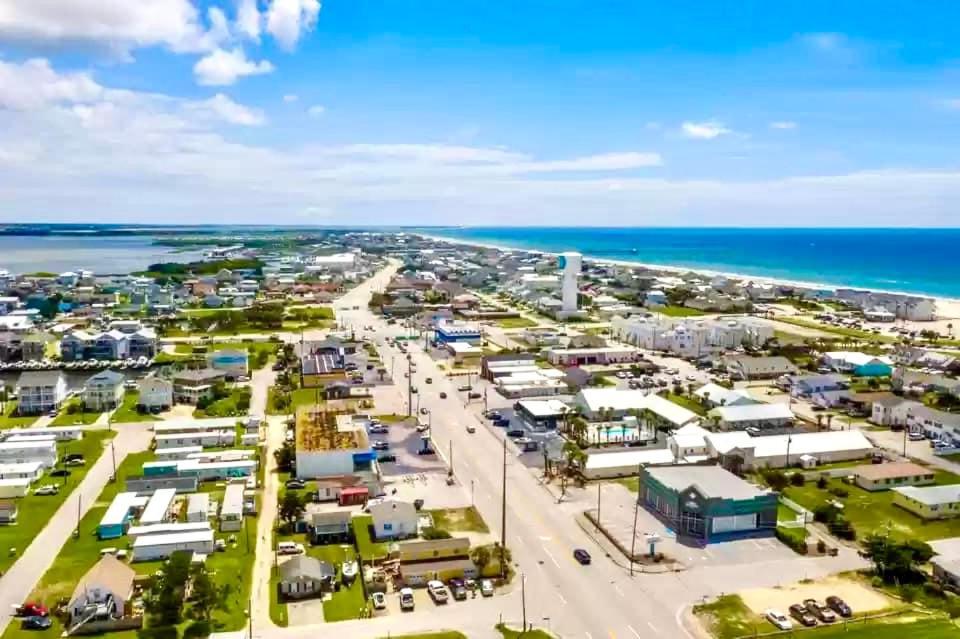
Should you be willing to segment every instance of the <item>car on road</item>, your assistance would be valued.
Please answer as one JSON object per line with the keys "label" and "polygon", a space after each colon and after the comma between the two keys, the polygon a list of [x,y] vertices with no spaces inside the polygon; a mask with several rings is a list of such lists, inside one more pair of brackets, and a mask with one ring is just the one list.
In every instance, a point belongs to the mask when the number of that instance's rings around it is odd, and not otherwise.
{"label": "car on road", "polygon": [[386,595],[382,592],[374,592],[371,597],[373,608],[376,610],[381,610],[386,609],[387,603],[386,599]]}
{"label": "car on road", "polygon": [[852,610],[848,604],[842,599],[836,596],[828,596],[825,601],[826,605],[839,615],[845,618],[848,618],[852,616]]}
{"label": "car on road", "polygon": [[421,415],[427,415],[429,412],[427,408],[423,407],[421,407],[419,412],[420,412]]}
{"label": "car on road", "polygon": [[277,546],[277,553],[281,555],[293,555],[302,554],[305,552],[303,544],[287,541],[280,541]]}
{"label": "car on road", "polygon": [[476,429],[474,425],[468,423],[466,426],[466,432],[472,434],[476,432]]}
{"label": "car on road", "polygon": [[925,435],[921,432],[915,431],[909,431],[908,437],[910,441],[921,441],[925,439]]}
{"label": "car on road", "polygon": [[418,392],[418,388],[416,386],[412,386],[410,389],[410,393],[415,394],[419,393]]}
{"label": "car on road", "polygon": [[490,420],[498,420],[502,418],[501,413],[494,410],[490,410],[485,413],[485,417]]}
{"label": "car on road", "polygon": [[576,561],[582,565],[587,565],[591,564],[592,559],[589,553],[585,549],[579,548],[573,551],[573,556]]}
{"label": "car on road", "polygon": [[469,393],[468,394],[468,399],[480,399],[482,398],[482,394],[478,392],[471,392]]}
{"label": "car on road", "polygon": [[819,604],[816,600],[811,598],[803,601],[803,605],[806,607],[807,611],[816,617],[820,621],[827,623],[834,623],[837,619],[837,615],[827,606]]}
{"label": "car on road", "polygon": [[416,432],[423,433],[429,430],[429,425],[424,423],[419,423],[416,428]]}
{"label": "car on road", "polygon": [[410,587],[406,587],[400,589],[399,598],[400,607],[402,611],[411,611],[415,609],[414,592]]}
{"label": "car on road", "polygon": [[388,433],[388,429],[385,425],[381,424],[372,424],[368,429],[371,434],[384,434]]}
{"label": "car on road", "polygon": [[434,450],[430,447],[422,447],[417,450],[417,455],[423,456],[427,456],[436,454]]}
{"label": "car on road", "polygon": [[615,374],[616,377],[620,379],[626,379],[627,375],[625,371],[617,371]]}
{"label": "car on road", "polygon": [[372,443],[372,449],[380,451],[384,450],[388,450],[390,447],[389,443],[385,441],[377,441]]}
{"label": "car on road", "polygon": [[485,579],[480,582],[480,591],[482,596],[487,597],[494,595],[494,588],[493,583],[490,579]]}
{"label": "car on road", "polygon": [[789,619],[780,611],[773,609],[769,609],[765,611],[764,616],[767,620],[777,628],[784,631],[792,630],[793,625]]}
{"label": "car on road", "polygon": [[24,618],[21,624],[21,628],[28,630],[45,630],[51,628],[52,624],[52,621],[49,616],[32,616]]}
{"label": "car on road", "polygon": [[378,461],[382,463],[395,463],[397,458],[395,454],[390,453],[386,454],[382,454],[377,457]]}
{"label": "car on road", "polygon": [[427,584],[427,589],[429,594],[436,604],[446,604],[450,595],[442,582],[438,580],[430,580]]}
{"label": "car on road", "polygon": [[428,384],[432,384],[432,379],[431,377],[427,377],[426,379],[425,377],[425,383]]}
{"label": "car on road", "polygon": [[306,485],[304,481],[297,479],[290,479],[285,482],[285,487],[288,489],[302,489],[306,487]]}
{"label": "car on road", "polygon": [[696,376],[692,374],[687,374],[686,377],[687,381],[695,381],[697,380]]}
{"label": "car on road", "polygon": [[804,626],[811,627],[815,626],[817,622],[816,617],[809,613],[803,605],[799,604],[794,604],[789,607],[789,614],[797,621]]}
{"label": "car on road", "polygon": [[466,385],[460,385],[457,390],[462,392],[466,392],[472,390],[472,386],[468,384],[464,384]]}
{"label": "car on road", "polygon": [[54,484],[49,484],[41,486],[34,491],[34,495],[41,496],[48,496],[57,495],[59,492],[59,487]]}
{"label": "car on road", "polygon": [[445,399],[447,398],[447,394],[444,392],[440,392],[439,395],[440,399]]}

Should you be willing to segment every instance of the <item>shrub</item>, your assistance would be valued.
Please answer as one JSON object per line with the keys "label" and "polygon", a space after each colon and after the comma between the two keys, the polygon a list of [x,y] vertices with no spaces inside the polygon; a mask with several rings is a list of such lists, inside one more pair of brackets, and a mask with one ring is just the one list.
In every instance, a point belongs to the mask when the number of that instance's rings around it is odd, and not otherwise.
{"label": "shrub", "polygon": [[451,538],[451,534],[445,530],[432,527],[426,527],[421,532],[421,537],[426,540],[445,539]]}
{"label": "shrub", "polygon": [[788,485],[788,480],[785,474],[779,470],[765,470],[762,474],[764,481],[774,490],[780,492]]}
{"label": "shrub", "polygon": [[828,481],[825,476],[821,475],[817,480],[817,488],[822,490],[826,489],[828,485]]}
{"label": "shrub", "polygon": [[804,487],[806,479],[802,473],[794,473],[790,475],[790,482],[792,486],[799,487]]}
{"label": "shrub", "polygon": [[807,554],[808,550],[806,539],[806,530],[803,528],[792,528],[776,527],[776,538],[790,548],[799,554]]}
{"label": "shrub", "polygon": [[828,524],[828,528],[832,534],[841,539],[852,541],[856,539],[856,531],[850,522],[838,514],[833,521]]}
{"label": "shrub", "polygon": [[822,504],[815,507],[813,513],[814,517],[814,521],[822,523],[830,524],[838,517],[839,511],[833,504]]}
{"label": "shrub", "polygon": [[960,601],[957,597],[953,597],[948,599],[944,607],[944,609],[948,615],[951,619],[955,619],[960,618]]}
{"label": "shrub", "polygon": [[837,486],[839,487],[832,487],[829,491],[830,493],[839,498],[845,498],[849,496],[849,492],[847,489]]}
{"label": "shrub", "polygon": [[926,581],[923,584],[923,589],[926,594],[933,597],[942,598],[945,596],[944,590],[941,584],[936,582]]}
{"label": "shrub", "polygon": [[903,600],[908,603],[913,603],[919,595],[919,588],[914,585],[905,585],[898,588],[898,593]]}
{"label": "shrub", "polygon": [[817,541],[817,550],[819,554],[825,554],[826,552],[826,543],[821,539]]}
{"label": "shrub", "polygon": [[211,625],[208,621],[198,620],[190,624],[183,632],[183,639],[200,639],[209,636],[211,632]]}

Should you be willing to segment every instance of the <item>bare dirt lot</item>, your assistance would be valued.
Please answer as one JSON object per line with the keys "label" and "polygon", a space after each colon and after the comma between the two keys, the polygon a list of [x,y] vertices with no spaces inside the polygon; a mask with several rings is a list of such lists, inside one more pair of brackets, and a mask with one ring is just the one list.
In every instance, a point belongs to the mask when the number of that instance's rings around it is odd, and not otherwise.
{"label": "bare dirt lot", "polygon": [[745,590],[739,593],[745,603],[753,612],[760,614],[771,608],[786,612],[790,605],[812,598],[821,602],[831,595],[838,596],[848,604],[855,614],[885,609],[891,606],[893,601],[884,595],[859,582],[841,577],[831,577],[811,583],[798,583],[776,588],[761,588]]}

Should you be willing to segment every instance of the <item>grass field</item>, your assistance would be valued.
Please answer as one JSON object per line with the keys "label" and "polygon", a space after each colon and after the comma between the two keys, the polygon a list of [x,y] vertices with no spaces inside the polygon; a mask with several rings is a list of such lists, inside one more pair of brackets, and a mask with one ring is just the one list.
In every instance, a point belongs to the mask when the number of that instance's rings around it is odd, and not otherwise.
{"label": "grass field", "polygon": [[[102,412],[89,412],[82,409],[82,401],[78,398],[74,398],[63,404],[56,418],[52,421],[51,426],[66,426],[82,424],[85,425],[93,424],[100,416]],[[69,412],[71,408],[77,412]]]}
{"label": "grass field", "polygon": [[665,397],[674,403],[687,409],[701,416],[706,416],[707,412],[706,408],[697,400],[689,396],[672,393],[668,393]]}
{"label": "grass field", "polygon": [[504,624],[499,624],[495,627],[505,639],[552,639],[553,635],[541,629],[529,629],[525,632],[505,626]]}
{"label": "grass field", "polygon": [[30,494],[18,500],[18,522],[14,525],[0,527],[0,548],[18,548],[17,555],[11,556],[7,551],[0,555],[0,572],[6,572],[9,567],[43,528],[53,515],[68,498],[73,490],[84,478],[88,470],[96,461],[104,451],[104,445],[115,433],[108,431],[90,431],[80,440],[57,444],[61,455],[74,453],[83,455],[86,461],[85,465],[70,468],[71,475],[62,479],[45,476],[36,482],[34,489],[47,484],[56,484],[61,487],[57,495],[41,496]]}
{"label": "grass field", "polygon": [[34,423],[39,418],[36,416],[18,416],[15,414],[17,406],[17,401],[7,401],[2,414],[0,417],[0,429],[5,429],[17,427],[27,427]]}
{"label": "grass field", "polygon": [[371,515],[363,515],[352,519],[356,544],[360,557],[365,561],[370,561],[377,557],[383,557],[388,554],[388,543],[376,542],[372,539],[372,529],[373,523]]}
{"label": "grass field", "polygon": [[158,418],[148,413],[142,413],[138,411],[136,407],[140,394],[136,391],[129,391],[125,393],[122,405],[115,410],[111,418],[111,423],[128,423],[141,422],[158,421]]}
{"label": "grass field", "polygon": [[[708,604],[694,606],[693,611],[710,633],[718,639],[732,639],[747,635],[754,634],[762,620],[751,612],[739,595],[725,595]],[[771,631],[772,627],[762,629],[766,631]]]}
{"label": "grass field", "polygon": [[651,309],[653,312],[662,314],[669,317],[692,317],[705,315],[706,313],[697,309],[690,308],[679,306],[674,306],[668,305]]}
{"label": "grass field", "polygon": [[[784,492],[785,496],[811,511],[818,506],[835,499],[844,504],[844,515],[852,523],[860,539],[871,533],[889,531],[890,535],[901,540],[912,539],[929,540],[960,536],[960,519],[947,519],[928,522],[892,504],[894,494],[890,491],[868,492],[854,485],[846,484],[837,479],[829,479],[826,490],[817,489],[816,482],[809,481],[802,487],[788,486]],[[949,484],[960,483],[960,476],[944,471],[935,470],[936,484]],[[849,494],[847,498],[838,498],[829,492],[830,488],[847,490]]]}
{"label": "grass field", "polygon": [[487,533],[489,529],[477,510],[473,506],[464,508],[441,509],[428,511],[433,519],[435,528],[452,532],[476,532]]}
{"label": "grass field", "polygon": [[496,320],[496,325],[501,328],[510,329],[529,328],[537,325],[537,322],[524,317],[512,317],[508,318],[504,318]]}
{"label": "grass field", "polygon": [[[220,399],[214,401],[205,408],[196,408],[193,413],[193,418],[243,416],[248,412],[250,391],[249,387],[235,387],[230,389],[229,395]],[[247,398],[245,408],[241,399],[245,395]]]}

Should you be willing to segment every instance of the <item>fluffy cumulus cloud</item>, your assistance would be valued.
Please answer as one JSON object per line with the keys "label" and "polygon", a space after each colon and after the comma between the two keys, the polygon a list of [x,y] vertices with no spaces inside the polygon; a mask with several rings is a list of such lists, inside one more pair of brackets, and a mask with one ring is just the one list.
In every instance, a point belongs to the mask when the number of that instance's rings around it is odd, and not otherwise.
{"label": "fluffy cumulus cloud", "polygon": [[257,48],[265,31],[285,50],[293,50],[303,36],[314,29],[321,7],[319,0],[223,0],[202,3],[196,0],[0,0],[0,45],[7,42],[60,49],[74,45],[108,51],[121,59],[132,60],[138,49],[161,47],[173,53],[200,56],[195,68],[196,79],[202,83],[213,85],[229,84],[244,76],[266,73],[273,70],[273,64],[265,60],[254,62],[249,59],[259,57],[247,52],[244,47]]}
{"label": "fluffy cumulus cloud", "polygon": [[60,70],[41,59],[20,63],[0,62],[0,220],[123,221],[190,223],[227,219],[252,223],[340,223],[345,224],[448,223],[452,216],[466,224],[535,224],[547,218],[554,224],[714,224],[735,225],[778,224],[794,215],[812,225],[837,225],[860,216],[879,225],[943,225],[951,223],[960,202],[960,174],[953,171],[868,171],[843,175],[732,181],[667,178],[659,167],[669,162],[653,151],[623,149],[569,157],[548,157],[505,147],[430,143],[260,144],[236,137],[237,129],[268,124],[261,112],[220,93],[194,100],[109,87],[88,73]]}
{"label": "fluffy cumulus cloud", "polygon": [[687,121],[682,123],[681,128],[682,134],[687,138],[703,140],[711,140],[733,132],[722,123],[715,121],[709,121],[699,122]]}
{"label": "fluffy cumulus cloud", "polygon": [[301,36],[306,32],[312,30],[317,20],[321,5],[320,0],[273,0],[268,7],[266,15],[266,29],[276,40],[280,46],[288,50],[295,48]]}
{"label": "fluffy cumulus cloud", "polygon": [[208,86],[222,86],[234,84],[238,79],[246,76],[267,74],[274,70],[273,64],[265,60],[255,62],[248,59],[243,49],[238,47],[231,50],[216,49],[206,56],[197,61],[193,68],[194,74],[198,84]]}

